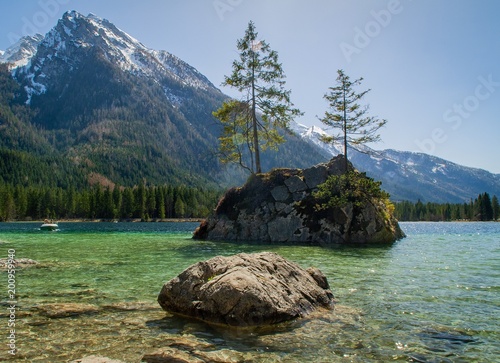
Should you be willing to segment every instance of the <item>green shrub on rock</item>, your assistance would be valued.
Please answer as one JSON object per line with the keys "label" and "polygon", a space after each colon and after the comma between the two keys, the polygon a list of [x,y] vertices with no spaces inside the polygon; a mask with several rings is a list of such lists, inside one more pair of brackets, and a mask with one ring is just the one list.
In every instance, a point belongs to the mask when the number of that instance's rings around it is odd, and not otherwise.
{"label": "green shrub on rock", "polygon": [[389,194],[381,189],[381,182],[375,181],[371,178],[367,177],[365,173],[362,173],[352,170],[344,174],[338,175],[330,175],[324,183],[318,185],[318,190],[311,194],[315,200],[315,209],[318,211],[326,210],[332,208],[342,208],[351,203],[356,207],[362,207],[367,203],[376,199],[385,200],[389,203]]}

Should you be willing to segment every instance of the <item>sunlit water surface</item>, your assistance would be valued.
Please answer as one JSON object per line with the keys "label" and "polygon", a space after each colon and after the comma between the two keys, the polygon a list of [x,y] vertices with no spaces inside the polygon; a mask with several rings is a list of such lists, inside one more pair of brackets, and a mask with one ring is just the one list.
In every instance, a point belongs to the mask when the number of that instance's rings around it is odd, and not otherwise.
{"label": "sunlit water surface", "polygon": [[[2,223],[0,227],[0,258],[6,258],[9,250],[15,250],[16,258],[28,258],[38,261],[39,265],[18,270],[16,274],[16,356],[8,353],[8,318],[7,272],[1,271],[0,354],[0,360],[39,362],[65,362],[91,355],[103,356],[129,362],[140,362],[144,354],[165,346],[165,342],[181,336],[211,344],[213,351],[236,352],[247,362],[386,362],[390,361],[445,362],[498,362],[500,355],[500,223],[400,223],[408,237],[391,246],[375,248],[336,248],[254,245],[194,241],[190,237],[197,224],[193,223],[60,223],[60,231],[43,233],[35,223]],[[305,267],[316,266],[326,274],[338,303],[333,312],[267,329],[223,329],[164,313],[156,302],[157,295],[164,283],[195,262],[216,256],[265,250],[275,252]],[[49,318],[40,313],[41,305],[55,303],[91,303],[99,308],[98,313],[62,318]],[[127,303],[130,309],[119,309],[117,303]]]}

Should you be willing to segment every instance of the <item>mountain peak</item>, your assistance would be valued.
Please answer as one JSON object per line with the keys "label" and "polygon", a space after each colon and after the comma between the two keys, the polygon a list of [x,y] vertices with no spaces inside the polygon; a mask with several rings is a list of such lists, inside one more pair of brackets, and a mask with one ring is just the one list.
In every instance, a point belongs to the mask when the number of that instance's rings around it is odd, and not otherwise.
{"label": "mountain peak", "polygon": [[66,19],[70,20],[74,18],[79,18],[84,17],[83,15],[75,10],[70,10],[68,11],[67,11],[63,14],[62,19]]}
{"label": "mountain peak", "polygon": [[40,34],[34,34],[36,35],[22,37],[5,51],[0,51],[0,63],[10,63],[12,68],[17,68],[26,65],[36,52],[38,46],[43,39],[43,36]]}
{"label": "mountain peak", "polygon": [[48,33],[43,42],[47,47],[64,47],[68,45],[67,41],[78,47],[92,47],[96,46],[104,49],[111,48],[129,49],[136,48],[147,49],[144,45],[126,33],[115,27],[112,23],[93,14],[86,16],[73,10],[65,13],[54,28]]}
{"label": "mountain peak", "polygon": [[64,13],[61,18],[62,21],[66,21],[75,22],[79,20],[89,21],[93,21],[97,23],[110,23],[109,21],[100,17],[93,13],[90,13],[86,16],[79,12],[75,10],[69,10]]}
{"label": "mountain peak", "polygon": [[[178,102],[181,98],[174,93],[184,86],[192,86],[199,89],[208,90],[216,90],[215,86],[205,77],[191,66],[166,51],[158,51],[149,49],[139,41],[117,27],[107,20],[92,14],[86,16],[73,10],[64,13],[57,23],[45,36],[42,41],[40,34],[36,39],[37,43],[25,57],[22,62],[15,63],[13,67],[18,80],[25,84],[25,89],[28,95],[27,103],[30,103],[33,95],[40,95],[50,90],[62,74],[70,74],[84,64],[89,56],[96,57],[106,62],[111,66],[129,74],[151,80],[155,83],[161,85],[169,99],[174,102]],[[6,58],[7,52],[1,57]]]}

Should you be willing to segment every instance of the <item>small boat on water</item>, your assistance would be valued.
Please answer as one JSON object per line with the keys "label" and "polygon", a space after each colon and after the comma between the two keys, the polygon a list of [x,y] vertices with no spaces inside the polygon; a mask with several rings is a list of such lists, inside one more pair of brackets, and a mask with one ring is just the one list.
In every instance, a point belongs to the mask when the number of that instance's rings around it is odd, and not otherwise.
{"label": "small boat on water", "polygon": [[40,226],[40,230],[45,231],[54,231],[58,229],[59,228],[57,223],[54,223],[46,219],[42,225]]}

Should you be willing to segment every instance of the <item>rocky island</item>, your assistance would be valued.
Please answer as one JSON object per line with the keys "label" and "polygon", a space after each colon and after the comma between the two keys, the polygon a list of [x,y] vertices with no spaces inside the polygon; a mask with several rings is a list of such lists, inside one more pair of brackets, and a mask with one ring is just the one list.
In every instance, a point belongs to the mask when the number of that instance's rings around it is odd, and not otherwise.
{"label": "rocky island", "polygon": [[343,244],[365,245],[370,244],[391,243],[405,236],[392,213],[392,206],[386,193],[380,190],[380,185],[356,170],[349,162],[349,172],[354,181],[349,181],[348,194],[337,185],[344,175],[345,161],[342,154],[327,163],[319,164],[308,169],[276,169],[268,173],[252,175],[244,186],[228,190],[219,202],[213,214],[206,219],[195,231],[193,238],[198,239],[274,243],[296,243],[327,246]]}

